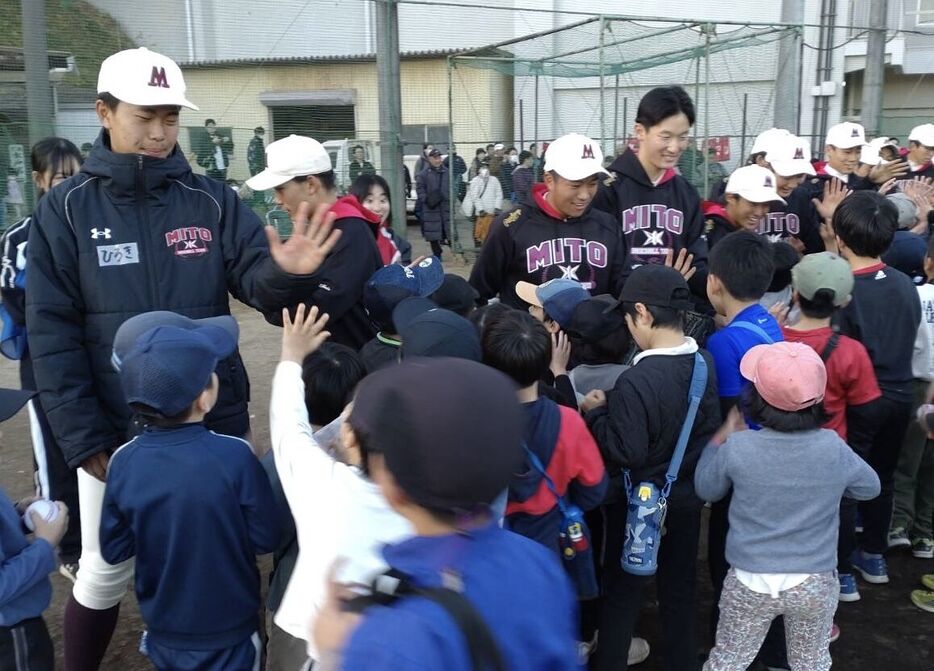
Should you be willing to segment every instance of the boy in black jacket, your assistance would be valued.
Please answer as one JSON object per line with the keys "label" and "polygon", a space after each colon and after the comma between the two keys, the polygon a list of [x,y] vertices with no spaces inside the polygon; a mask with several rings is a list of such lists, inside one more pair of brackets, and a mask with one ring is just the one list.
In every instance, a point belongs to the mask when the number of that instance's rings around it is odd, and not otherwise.
{"label": "boy in black jacket", "polygon": [[[629,468],[634,483],[650,479],[661,489],[688,407],[688,396],[698,345],[683,333],[684,311],[691,307],[691,296],[685,279],[673,268],[652,264],[639,267],[630,276],[620,298],[629,329],[642,351],[636,358],[633,367],[621,374],[609,395],[596,389],[585,397],[582,407],[612,477]],[[688,669],[696,667],[695,626],[696,561],[702,504],[693,490],[693,471],[704,447],[721,423],[715,368],[709,355],[702,353],[707,363],[708,378],[676,483],[669,495],[665,534],[659,551],[658,590],[662,616],[667,669]],[[625,494],[620,493],[620,500],[606,508],[607,522],[604,574],[604,599],[597,667],[598,671],[624,669],[633,627],[639,614],[649,578],[625,573],[619,566],[628,507]]]}
{"label": "boy in black jacket", "polygon": [[524,281],[538,286],[551,279],[562,278],[578,281],[593,294],[609,293],[617,296],[622,285],[626,251],[618,226],[610,215],[590,207],[597,189],[599,176],[608,174],[603,167],[603,156],[598,143],[582,135],[569,133],[550,144],[546,155],[544,184],[533,185],[531,202],[495,219],[470,278],[470,283],[478,292],[483,303],[498,295],[502,303],[525,310],[526,304],[514,293],[517,282]]}
{"label": "boy in black jacket", "polygon": [[875,191],[859,191],[846,198],[834,212],[833,227],[840,255],[849,263],[855,277],[851,302],[838,313],[840,332],[859,341],[865,346],[874,368],[883,397],[872,402],[876,407],[876,416],[868,421],[849,421],[848,436],[859,445],[871,435],[871,447],[868,455],[862,455],[878,474],[882,487],[880,497],[860,504],[864,531],[860,541],[861,548],[853,556],[853,566],[869,583],[888,583],[887,567],[883,554],[888,548],[888,535],[894,500],[894,474],[913,407],[913,379],[912,362],[915,340],[921,320],[921,307],[917,292],[910,278],[880,261],[881,255],[890,245],[896,229],[898,214],[894,205]]}
{"label": "boy in black jacket", "polygon": [[611,176],[603,182],[594,200],[594,207],[610,214],[618,221],[631,256],[626,268],[627,274],[641,264],[662,264],[669,252],[675,257],[682,248],[692,255],[697,272],[690,283],[693,293],[705,302],[707,244],[704,235],[704,224],[697,192],[691,184],[675,171],[678,161],[690,142],[690,132],[695,120],[695,109],[690,97],[680,86],[654,88],[640,100],[636,118],[635,130],[639,143],[638,155],[629,148],[610,165]]}
{"label": "boy in black jacket", "polygon": [[236,349],[236,322],[230,317],[215,324],[185,328],[161,325],[143,333],[120,362],[120,379],[128,403],[147,425],[145,432],[115,452],[110,463],[100,523],[101,556],[113,565],[136,556],[136,592],[148,631],[144,644],[151,662],[158,669],[191,668],[215,670],[254,668],[261,653],[258,629],[260,586],[255,556],[276,550],[279,539],[279,513],[262,467],[246,441],[210,432],[202,422],[217,400],[218,380],[214,367]]}

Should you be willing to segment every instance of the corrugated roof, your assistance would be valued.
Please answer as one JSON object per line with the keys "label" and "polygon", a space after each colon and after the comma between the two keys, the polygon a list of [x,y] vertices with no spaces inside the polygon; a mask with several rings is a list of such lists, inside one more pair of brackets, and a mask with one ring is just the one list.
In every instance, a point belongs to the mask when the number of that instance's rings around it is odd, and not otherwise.
{"label": "corrugated roof", "polygon": [[[200,60],[178,63],[183,68],[214,68],[244,66],[287,65],[298,65],[310,63],[359,62],[376,61],[376,53],[360,54],[311,56],[252,58],[207,60]],[[400,59],[426,59],[446,57],[460,53],[467,49],[440,49],[438,50],[420,50],[401,52]]]}

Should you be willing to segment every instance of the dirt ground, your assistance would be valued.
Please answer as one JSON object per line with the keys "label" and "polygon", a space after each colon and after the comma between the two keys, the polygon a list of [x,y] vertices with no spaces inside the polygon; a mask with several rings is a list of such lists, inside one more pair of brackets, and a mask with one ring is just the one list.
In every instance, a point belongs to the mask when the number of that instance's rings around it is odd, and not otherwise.
{"label": "dirt ground", "polygon": [[[934,616],[916,609],[908,599],[909,592],[920,586],[919,579],[923,573],[934,573],[934,561],[914,559],[908,552],[898,552],[889,557],[890,584],[881,587],[860,583],[861,602],[840,605],[836,620],[843,630],[842,638],[832,646],[834,668],[849,671],[884,669],[903,671],[934,671]],[[279,331],[264,322],[258,314],[237,303],[232,310],[241,324],[241,350],[251,376],[252,397],[251,412],[254,440],[258,446],[268,446],[268,403],[271,376],[278,356]],[[29,495],[32,485],[32,461],[26,413],[22,412],[3,427],[0,455],[0,484],[14,500]],[[142,624],[134,596],[130,593],[124,600],[117,630],[102,668],[109,671],[139,671],[152,668],[137,651]],[[660,628],[655,603],[649,602],[637,632],[653,645],[653,654],[646,663],[635,668],[653,671],[661,671]],[[54,599],[45,616],[60,656],[62,642],[62,614],[71,584],[58,574],[53,574]],[[705,550],[701,548],[699,628],[707,644],[705,620],[711,597],[706,578]],[[16,364],[4,359],[0,365],[0,387],[17,386]],[[470,269],[460,260],[446,264],[451,272],[465,273]],[[417,253],[425,246],[414,240]]]}

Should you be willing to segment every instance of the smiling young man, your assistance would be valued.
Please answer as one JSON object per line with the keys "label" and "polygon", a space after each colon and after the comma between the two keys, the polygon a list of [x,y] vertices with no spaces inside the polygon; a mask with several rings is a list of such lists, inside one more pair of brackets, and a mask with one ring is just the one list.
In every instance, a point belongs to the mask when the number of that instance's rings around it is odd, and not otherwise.
{"label": "smiling young man", "polygon": [[734,171],[727,182],[724,203],[705,203],[704,210],[706,221],[705,226],[708,245],[711,248],[726,235],[738,230],[747,230],[758,234],[772,202],[785,203],[776,189],[777,178],[771,171],[758,165],[747,165]]}
{"label": "smiling young man", "polygon": [[[170,310],[196,319],[229,314],[230,295],[281,321],[281,309],[305,300],[319,283],[314,273],[339,237],[322,224],[322,212],[308,229],[306,209],[297,214],[295,234],[284,244],[273,229],[264,227],[231,189],[211,178],[194,174],[177,144],[180,107],[197,108],[185,98],[186,88],[180,68],[166,56],[142,48],[122,51],[104,60],[99,73],[97,111],[103,129],[81,171],[48,193],[37,206],[27,248],[26,320],[37,385],[53,433],[69,466],[77,469],[82,533],[82,556],[75,586],[64,615],[65,669],[71,671],[97,670],[112,636],[122,599],[133,573],[133,559],[111,566],[102,558],[98,534],[109,456],[137,430],[112,363],[114,336],[119,326],[130,317],[154,310]],[[218,365],[219,391],[217,405],[205,420],[208,428],[239,437],[249,433],[249,383],[240,355],[236,351]]]}
{"label": "smiling young man", "polygon": [[358,350],[376,334],[363,305],[363,291],[369,277],[383,265],[376,242],[381,216],[366,208],[352,194],[339,199],[336,188],[336,180],[329,153],[319,142],[309,137],[291,135],[268,145],[266,149],[268,168],[246,181],[247,185],[256,192],[273,189],[276,204],[293,218],[304,203],[314,210],[325,207],[335,216],[334,228],[341,232],[341,238],[316,273],[318,284],[302,300],[329,314],[330,341]]}
{"label": "smiling young man", "polygon": [[907,157],[910,169],[909,178],[919,177],[934,178],[934,164],[932,160],[934,156],[934,124],[928,123],[913,128],[909,135],[909,147]]}
{"label": "smiling young man", "polygon": [[707,246],[699,197],[693,186],[677,172],[676,167],[679,159],[689,144],[691,129],[695,120],[695,107],[683,88],[676,86],[654,88],[640,100],[636,118],[635,130],[639,145],[638,153],[628,149],[610,165],[611,176],[603,181],[594,201],[594,207],[609,213],[617,219],[631,256],[625,275],[637,266],[650,263],[663,264],[668,253],[675,255],[683,248],[692,254],[697,272],[689,282],[695,295],[705,297]]}
{"label": "smiling young man", "polygon": [[498,295],[504,304],[523,309],[528,306],[514,293],[517,282],[524,281],[538,286],[551,279],[562,278],[578,281],[593,294],[618,295],[621,287],[626,250],[618,225],[610,215],[590,207],[598,186],[598,179],[608,173],[602,166],[603,156],[598,143],[578,133],[560,137],[549,145],[545,155],[544,183],[533,185],[529,202],[494,221],[470,277],[470,283],[478,291],[481,300],[486,301]]}

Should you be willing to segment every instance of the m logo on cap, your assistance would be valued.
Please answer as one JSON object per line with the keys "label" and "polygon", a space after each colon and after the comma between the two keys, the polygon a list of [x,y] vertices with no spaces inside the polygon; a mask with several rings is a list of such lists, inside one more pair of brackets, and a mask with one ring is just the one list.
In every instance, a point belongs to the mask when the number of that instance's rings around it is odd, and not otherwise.
{"label": "m logo on cap", "polygon": [[766,174],[764,182],[764,187],[771,188],[773,187],[773,181],[771,176]]}
{"label": "m logo on cap", "polygon": [[581,159],[593,159],[595,158],[592,146],[593,145],[587,144],[583,146],[583,149]]}
{"label": "m logo on cap", "polygon": [[851,137],[859,137],[859,131],[857,128],[853,128],[851,132]]}
{"label": "m logo on cap", "polygon": [[804,159],[803,154],[803,149],[801,148],[797,148],[794,156],[794,160],[802,160]]}
{"label": "m logo on cap", "polygon": [[152,87],[170,88],[164,67],[153,66],[150,81],[148,85]]}

